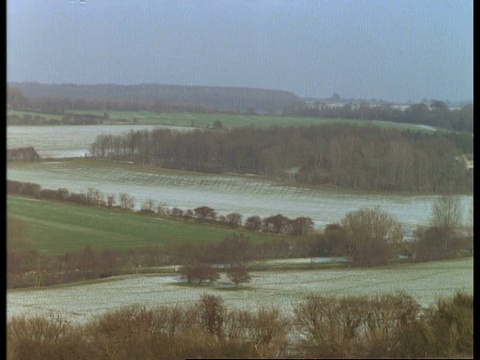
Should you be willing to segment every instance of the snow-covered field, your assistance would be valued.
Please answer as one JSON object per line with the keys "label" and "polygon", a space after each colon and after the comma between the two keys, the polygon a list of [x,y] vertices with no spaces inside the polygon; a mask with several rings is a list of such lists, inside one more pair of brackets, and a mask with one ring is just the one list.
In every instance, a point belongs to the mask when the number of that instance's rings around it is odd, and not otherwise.
{"label": "snow-covered field", "polygon": [[[7,179],[36,183],[47,189],[66,188],[74,192],[87,192],[89,187],[94,187],[108,195],[124,192],[134,196],[138,210],[148,197],[171,208],[175,207],[185,210],[207,205],[215,209],[220,216],[236,211],[246,217],[254,215],[266,217],[280,213],[290,218],[305,216],[312,217],[317,228],[322,228],[327,224],[340,221],[348,212],[361,208],[378,206],[393,216],[402,224],[406,238],[410,237],[417,225],[424,225],[428,223],[432,205],[438,196],[382,194],[375,194],[346,191],[328,191],[306,187],[278,185],[255,177],[216,175],[188,173],[180,175],[171,172],[147,171],[138,172],[121,166],[101,168],[67,162],[44,162],[26,167],[19,164],[9,164],[7,171]],[[133,130],[160,128],[169,128],[181,131],[192,131],[188,128],[145,125],[86,125],[82,126],[7,126],[7,148],[34,146],[42,157],[84,156],[98,134],[121,134]],[[471,222],[468,216],[473,203],[473,195],[458,196],[462,204],[465,223]]]}
{"label": "snow-covered field", "polygon": [[[18,315],[40,315],[57,314],[71,321],[86,321],[97,315],[113,309],[134,304],[149,306],[178,304],[197,301],[202,293],[208,292],[221,296],[230,307],[254,308],[260,305],[275,305],[287,312],[307,294],[313,292],[325,295],[360,295],[404,291],[414,296],[422,306],[428,306],[439,296],[450,296],[458,289],[473,293],[473,258],[459,260],[408,265],[378,269],[351,269],[269,272],[255,272],[248,287],[236,291],[225,287],[187,287],[178,284],[182,280],[178,276],[140,275],[125,276],[85,285],[75,285],[45,289],[13,290],[7,292],[7,317]],[[147,171],[138,172],[119,166],[95,168],[66,161],[32,164],[10,164],[7,170],[7,179],[37,183],[48,189],[66,188],[74,192],[85,192],[92,186],[107,195],[124,192],[134,196],[138,207],[148,198],[172,208],[191,209],[204,205],[212,207],[220,214],[238,212],[245,217],[256,215],[264,217],[280,213],[290,218],[307,215],[313,219],[318,229],[327,224],[340,221],[347,213],[361,208],[378,206],[395,217],[402,225],[408,237],[416,226],[428,224],[431,207],[437,196],[419,196],[364,194],[345,191],[327,191],[305,187],[278,185],[256,178],[233,176],[219,176],[203,174],[177,175],[173,172]],[[7,127],[7,148],[34,146],[42,157],[64,157],[83,156],[99,133],[123,133],[130,130],[150,129],[154,126],[97,126],[41,127]],[[473,196],[459,196],[466,221],[473,202]]]}
{"label": "snow-covered field", "polygon": [[[44,162],[25,165],[17,163],[8,164],[7,179],[12,180],[36,183],[48,189],[66,188],[73,192],[87,192],[88,188],[95,187],[106,195],[114,194],[118,199],[118,194],[123,192],[134,196],[138,208],[149,198],[170,208],[177,207],[184,210],[206,205],[215,209],[220,216],[236,211],[243,215],[245,220],[248,216],[257,215],[263,218],[279,213],[292,219],[301,216],[312,217],[317,228],[323,228],[326,224],[338,222],[349,212],[362,208],[378,206],[396,218],[402,225],[408,238],[417,225],[426,225],[429,220],[432,205],[438,196],[426,195],[407,195],[362,193],[358,192],[325,190],[306,187],[278,185],[264,179],[243,176],[188,173],[177,174],[171,171],[145,168],[140,172],[122,165],[111,163],[104,167],[94,167],[90,164],[69,161],[63,162]],[[473,199],[472,195],[459,195],[466,223]]]}
{"label": "snow-covered field", "polygon": [[146,130],[151,130],[159,128],[168,129],[174,129],[177,131],[191,131],[191,129],[184,127],[179,127],[155,125],[71,125],[67,126],[7,126],[7,149],[33,146],[40,156],[46,158],[82,157],[89,152],[90,146],[96,139],[97,135],[104,134],[121,135],[131,131]]}
{"label": "snow-covered field", "polygon": [[[310,293],[332,296],[357,295],[369,295],[402,291],[412,295],[423,307],[430,306],[439,296],[451,296],[459,289],[473,294],[473,257],[458,260],[402,265],[392,267],[372,269],[334,269],[302,271],[251,272],[252,280],[247,287],[234,290],[228,287],[218,285],[190,287],[179,285],[183,278],[176,276],[140,275],[125,276],[86,285],[74,285],[44,289],[12,290],[7,292],[7,319],[17,315],[43,315],[56,314],[74,322],[85,322],[97,315],[120,307],[137,304],[148,307],[160,305],[172,305],[196,302],[204,292],[221,296],[228,307],[245,308],[250,309],[267,305],[279,306],[283,312],[290,313],[294,305]],[[219,283],[228,282],[226,278],[220,278]]]}

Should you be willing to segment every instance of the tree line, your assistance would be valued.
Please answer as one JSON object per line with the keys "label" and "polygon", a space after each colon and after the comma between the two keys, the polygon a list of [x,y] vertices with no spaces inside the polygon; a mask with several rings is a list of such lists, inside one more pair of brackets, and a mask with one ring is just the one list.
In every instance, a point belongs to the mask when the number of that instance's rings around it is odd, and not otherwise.
{"label": "tree line", "polygon": [[[256,245],[245,234],[237,234],[227,237],[221,243],[200,243],[192,241],[151,248],[120,251],[107,250],[95,255],[89,246],[79,253],[67,253],[63,256],[55,257],[40,254],[28,242],[28,224],[18,219],[7,219],[7,285],[12,287],[39,286],[115,275],[122,271],[130,271],[143,267],[170,265],[181,265],[180,272],[189,283],[218,280],[218,269],[212,265],[222,264],[223,268],[236,286],[249,280],[248,271],[251,261],[278,258],[341,256],[348,258],[350,266],[367,267],[384,265],[401,255],[407,256],[408,261],[428,261],[452,258],[462,256],[462,251],[472,252],[473,248],[473,236],[461,232],[462,209],[458,200],[448,196],[441,196],[434,204],[430,223],[416,229],[413,241],[404,241],[401,226],[391,215],[378,208],[357,210],[347,213],[339,223],[328,224],[322,231],[314,231],[307,221],[307,231],[261,243]],[[92,187],[87,194],[69,193],[67,189],[43,190],[36,184],[15,182],[8,180],[6,193],[14,193],[36,197],[76,202],[93,206],[114,206],[114,202],[104,203],[103,194]],[[289,226],[288,218],[277,215],[264,219],[264,227],[256,231],[281,232],[282,226]],[[195,209],[196,219],[201,222],[213,223],[214,209],[203,206]],[[163,216],[167,215],[162,205],[155,214],[153,202],[147,199],[139,212],[150,215]],[[130,210],[134,209],[134,198],[125,194],[120,194],[121,209]]]}
{"label": "tree line", "polygon": [[280,178],[313,185],[326,185],[352,189],[378,191],[405,191],[423,193],[472,192],[473,176],[459,159],[464,150],[473,150],[473,139],[469,134],[454,136],[438,132],[430,134],[417,132],[386,129],[374,126],[360,126],[340,124],[327,124],[322,126],[300,127],[274,127],[263,129],[252,127],[228,130],[200,131],[181,133],[165,129],[134,131],[121,135],[100,134],[91,145],[90,154],[95,157],[130,161],[169,168],[215,173],[233,172],[255,174],[271,178]]}
{"label": "tree line", "polygon": [[[156,203],[152,198],[147,198],[141,205],[138,213],[149,215],[169,216],[189,221],[194,221],[214,225],[221,225],[235,229],[245,229],[251,231],[258,231],[295,236],[304,236],[314,231],[314,223],[311,218],[303,216],[291,219],[280,214],[270,216],[262,219],[259,215],[250,216],[243,221],[243,215],[237,212],[232,212],[225,215],[218,215],[214,208],[206,206],[200,206],[196,208],[184,210],[176,207],[170,208],[161,203]],[[135,211],[136,203],[135,198],[127,193],[111,194],[106,195],[94,187],[88,188],[86,193],[80,193],[70,192],[67,188],[51,189],[44,189],[38,184],[7,180],[7,193],[25,195],[37,198],[70,202],[78,204],[96,206],[104,206],[110,208],[116,208],[127,211]]]}
{"label": "tree line", "polygon": [[246,113],[249,109],[255,109],[258,113],[281,114],[284,108],[302,102],[302,100],[290,92],[285,91],[249,88],[162,85],[158,84],[123,85],[108,84],[90,85],[62,84],[15,83],[9,83],[7,87],[7,104],[14,109],[34,108],[55,113],[60,113],[67,109],[85,110],[136,111],[152,111],[152,107],[165,104],[181,111],[197,111]]}
{"label": "tree line", "polygon": [[364,120],[380,120],[389,122],[419,124],[432,126],[438,128],[462,132],[473,133],[473,104],[467,104],[458,109],[450,109],[445,102],[437,100],[433,100],[430,104],[422,103],[411,104],[403,110],[388,104],[384,104],[377,106],[372,106],[365,102],[356,104],[351,103],[347,103],[341,106],[331,106],[333,105],[318,102],[313,106],[310,104],[297,105],[286,110],[283,115],[298,116],[302,116],[326,118],[334,118]]}
{"label": "tree line", "polygon": [[293,315],[287,315],[275,306],[261,306],[255,309],[236,309],[227,306],[221,297],[205,293],[193,304],[146,308],[138,305],[116,309],[97,316],[85,324],[74,324],[60,317],[26,317],[16,316],[6,322],[6,359],[95,359],[99,358],[120,359],[165,359],[172,360],[190,358],[411,358],[468,358],[473,356],[474,339],[473,334],[473,295],[458,292],[451,297],[440,299],[422,311],[417,301],[411,296],[405,293],[363,296],[326,297],[315,293],[305,297],[293,306]]}
{"label": "tree line", "polygon": [[273,115],[314,117],[334,119],[375,120],[400,123],[420,124],[453,131],[473,133],[473,104],[467,104],[458,109],[450,109],[446,102],[433,100],[429,103],[424,102],[411,104],[402,109],[389,104],[372,105],[365,101],[358,103],[349,102],[339,106],[318,101],[313,104],[305,102],[291,93],[282,91],[255,89],[172,86],[149,84],[131,86],[109,85],[83,85],[65,84],[59,85],[23,84],[12,84],[7,87],[7,106],[17,110],[26,110],[56,114],[63,114],[67,109],[81,110],[124,111],[187,112],[212,113],[247,113],[251,114],[266,113]]}

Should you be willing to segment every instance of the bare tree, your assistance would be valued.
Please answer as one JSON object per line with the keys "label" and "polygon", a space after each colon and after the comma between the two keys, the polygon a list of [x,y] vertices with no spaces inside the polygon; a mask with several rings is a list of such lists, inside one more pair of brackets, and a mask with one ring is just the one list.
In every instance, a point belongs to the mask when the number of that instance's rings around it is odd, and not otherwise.
{"label": "bare tree", "polygon": [[314,228],[314,223],[312,219],[308,217],[297,217],[297,218],[291,221],[292,231],[291,229],[291,234],[295,236],[303,236],[308,234],[312,232]]}
{"label": "bare tree", "polygon": [[147,211],[154,212],[155,207],[155,203],[154,200],[150,197],[148,197],[144,202],[141,207],[141,210]]}
{"label": "bare tree", "polygon": [[382,211],[378,208],[372,209],[362,209],[349,213],[342,219],[341,224],[346,233],[347,239],[347,256],[350,256],[354,265],[361,266],[373,266],[385,264],[392,255],[392,245],[400,242],[403,238],[400,224],[389,214]]}
{"label": "bare tree", "polygon": [[250,260],[252,256],[253,246],[251,239],[247,237],[242,234],[234,234],[224,238],[215,248],[215,260],[228,266],[238,263],[244,263]]}
{"label": "bare tree", "polygon": [[107,196],[107,203],[108,207],[112,207],[116,204],[115,195],[113,194],[111,194]]}
{"label": "bare tree", "polygon": [[135,206],[135,202],[134,197],[129,195],[125,193],[120,193],[119,195],[119,199],[120,207],[123,209],[128,209],[130,210],[134,208]]}
{"label": "bare tree", "polygon": [[202,324],[205,328],[210,334],[215,335],[219,338],[223,338],[223,332],[224,320],[226,316],[226,309],[224,305],[223,301],[221,297],[208,294],[205,294],[201,296],[198,306],[200,313],[200,317]]}
{"label": "bare tree", "polygon": [[99,205],[103,203],[104,201],[104,196],[101,192],[101,191],[93,187],[89,188],[88,189],[87,196],[87,200],[88,204],[93,205]]}
{"label": "bare tree", "polygon": [[193,272],[193,276],[198,279],[200,285],[203,281],[207,280],[211,283],[217,281],[220,277],[220,275],[216,268],[209,264],[207,263],[201,262],[196,264],[196,266]]}
{"label": "bare tree", "polygon": [[238,288],[238,285],[242,283],[246,283],[251,281],[251,276],[249,275],[247,267],[243,263],[239,263],[230,267],[227,272],[228,278],[234,283],[236,288]]}
{"label": "bare tree", "polygon": [[258,216],[251,216],[247,218],[244,225],[246,229],[253,231],[258,231],[261,229],[262,221],[260,217]]}
{"label": "bare tree", "polygon": [[461,237],[451,229],[442,227],[432,226],[427,228],[423,228],[419,227],[415,232],[413,241],[411,243],[411,252],[413,261],[428,261],[451,258],[456,256],[463,245]]}
{"label": "bare tree", "polygon": [[241,225],[242,215],[236,212],[235,213],[231,213],[227,214],[225,218],[226,222],[230,227],[235,228],[239,227]]}
{"label": "bare tree", "polygon": [[157,206],[157,214],[160,215],[165,215],[169,213],[169,209],[167,208],[166,204],[162,203],[159,203]]}
{"label": "bare tree", "polygon": [[430,225],[433,226],[450,230],[454,231],[460,227],[462,218],[462,210],[461,205],[459,199],[452,196],[443,195],[434,202],[432,207],[431,214]]}

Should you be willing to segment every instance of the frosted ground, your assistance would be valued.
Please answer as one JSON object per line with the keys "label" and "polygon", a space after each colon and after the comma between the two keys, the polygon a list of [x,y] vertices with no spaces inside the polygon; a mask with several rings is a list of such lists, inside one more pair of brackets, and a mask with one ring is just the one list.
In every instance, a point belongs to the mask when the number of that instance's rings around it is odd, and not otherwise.
{"label": "frosted ground", "polygon": [[[473,293],[473,258],[457,260],[408,265],[383,269],[350,269],[252,273],[253,279],[246,289],[234,291],[219,287],[187,287],[179,285],[181,278],[177,276],[135,275],[106,280],[87,285],[72,285],[53,288],[7,291],[7,317],[18,315],[40,315],[57,314],[70,320],[83,322],[106,311],[133,304],[141,304],[147,306],[180,304],[197,301],[202,293],[208,292],[221,296],[229,307],[254,308],[260,305],[277,305],[287,312],[308,293],[337,296],[346,295],[362,295],[403,290],[415,297],[422,306],[428,306],[439,296],[450,296],[458,289]],[[364,207],[379,206],[401,222],[408,237],[417,225],[425,225],[428,221],[431,207],[437,196],[380,195],[345,191],[328,191],[302,187],[279,185],[257,178],[200,174],[180,175],[166,171],[135,171],[112,165],[94,169],[67,161],[42,163],[33,165],[8,164],[7,179],[33,182],[50,189],[66,188],[75,192],[86,192],[89,187],[95,187],[107,195],[124,192],[134,196],[138,206],[149,197],[171,208],[191,209],[205,204],[216,209],[219,214],[238,212],[245,216],[256,215],[264,217],[280,213],[291,218],[307,215],[314,220],[317,228],[340,220],[348,212]],[[137,125],[119,126],[7,127],[7,148],[34,146],[41,156],[54,158],[84,156],[96,136],[101,133],[121,134],[131,130],[151,129],[162,126]],[[463,206],[465,222],[470,222],[469,213],[473,203],[473,196],[458,196]],[[310,259],[288,261],[299,263]]]}
{"label": "frosted ground", "polygon": [[422,307],[431,306],[438,297],[452,295],[458,290],[473,294],[473,258],[469,258],[373,269],[335,269],[269,272],[252,272],[252,282],[245,288],[234,290],[221,286],[222,282],[229,282],[224,277],[219,280],[220,285],[188,287],[178,284],[184,280],[179,276],[137,275],[119,277],[86,285],[72,285],[45,289],[13,290],[7,292],[7,319],[17,315],[33,316],[38,315],[58,315],[74,322],[85,322],[98,315],[117,308],[137,304],[148,307],[163,305],[187,304],[196,302],[202,294],[208,293],[221,296],[229,308],[241,308],[252,309],[261,306],[278,306],[284,313],[291,313],[293,306],[303,299],[305,295],[312,293],[329,296],[360,295],[369,295],[404,291],[414,297]]}
{"label": "frosted ground", "polygon": [[177,131],[191,131],[191,129],[184,127],[180,127],[153,125],[71,125],[67,126],[7,126],[7,149],[33,146],[41,157],[48,158],[79,157],[83,157],[89,150],[91,145],[96,139],[97,135],[104,134],[121,135],[132,131],[161,129],[174,129]]}
{"label": "frosted ground", "polygon": [[[11,180],[26,181],[40,184],[44,188],[51,189],[66,188],[74,192],[86,192],[89,187],[95,187],[107,195],[124,192],[134,196],[138,209],[148,197],[170,208],[176,207],[185,210],[205,205],[212,207],[221,215],[237,211],[245,217],[256,215],[266,217],[280,213],[290,218],[305,216],[311,217],[314,221],[316,228],[322,228],[327,224],[340,221],[348,212],[361,208],[378,206],[392,215],[402,224],[405,235],[408,239],[417,225],[424,225],[428,223],[431,206],[438,196],[379,194],[362,193],[349,191],[327,191],[305,187],[278,185],[262,179],[237,176],[220,176],[204,174],[186,173],[179,175],[171,172],[151,171],[138,172],[121,167],[92,168],[87,166],[50,162],[26,167],[16,164],[9,164],[6,177]],[[42,157],[57,158],[75,156],[84,156],[98,134],[122,134],[132,130],[166,128],[189,132],[192,128],[151,125],[95,125],[93,126],[7,126],[7,147],[12,148],[28,146],[34,146]],[[464,224],[472,223],[470,212],[473,202],[473,195],[458,196],[463,206]]]}
{"label": "frosted ground", "polygon": [[[280,213],[292,219],[301,216],[311,217],[314,221],[316,228],[322,228],[327,224],[340,221],[347,213],[361,208],[378,206],[392,215],[402,224],[406,237],[410,237],[417,225],[424,225],[428,223],[432,205],[438,196],[424,195],[374,194],[349,191],[336,191],[294,186],[280,185],[259,178],[229,175],[214,175],[191,173],[176,174],[176,172],[146,169],[140,172],[121,165],[107,164],[103,167],[92,169],[91,165],[74,162],[43,162],[26,166],[16,163],[8,165],[7,176],[9,180],[37,183],[48,189],[66,188],[73,192],[87,192],[90,187],[96,188],[106,195],[117,195],[123,192],[134,196],[138,208],[149,198],[171,209],[175,207],[185,210],[205,205],[212,207],[221,215],[237,212],[243,215],[245,220],[248,216],[258,215],[263,218]],[[465,224],[471,222],[470,215],[473,199],[472,195],[458,195],[462,205]]]}

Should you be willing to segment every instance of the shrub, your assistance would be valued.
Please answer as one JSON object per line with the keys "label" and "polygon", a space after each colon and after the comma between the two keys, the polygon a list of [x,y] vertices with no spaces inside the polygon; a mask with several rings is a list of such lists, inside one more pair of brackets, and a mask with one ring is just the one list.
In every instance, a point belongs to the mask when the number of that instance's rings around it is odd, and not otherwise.
{"label": "shrub", "polygon": [[458,256],[458,252],[462,248],[463,242],[461,237],[456,232],[449,228],[443,227],[432,226],[426,229],[420,228],[415,231],[415,237],[412,246],[412,252],[414,261],[428,261],[452,258]]}
{"label": "shrub", "polygon": [[8,321],[7,330],[7,359],[28,359],[33,360],[40,359],[79,359],[90,358],[91,354],[84,341],[79,329],[69,324],[60,317],[51,315],[49,318],[39,317],[28,318],[22,317],[15,317]]}
{"label": "shrub", "polygon": [[398,334],[416,323],[419,306],[411,296],[401,293],[390,295],[384,295],[373,297],[343,297],[338,299],[316,295],[310,295],[294,309],[297,330],[303,337],[302,347],[306,357],[348,357],[355,356],[373,358],[387,357],[392,349],[398,346]]}
{"label": "shrub", "polygon": [[473,331],[473,295],[469,295],[458,291],[453,298],[440,298],[434,307],[428,309],[424,320],[428,327],[428,345],[429,356],[444,357],[448,358],[461,356],[466,357],[473,356],[473,348],[474,344]]}
{"label": "shrub", "polygon": [[330,298],[312,294],[295,306],[293,318],[281,313],[278,308],[260,307],[254,310],[240,309],[228,310],[220,297],[208,294],[202,295],[199,302],[193,305],[160,306],[150,309],[137,305],[130,306],[105,313],[82,325],[74,325],[57,316],[39,317],[13,317],[7,321],[7,359],[143,359],[226,358],[456,358],[473,357],[473,296],[461,293],[447,299],[439,299],[435,305],[426,309],[424,315],[419,316],[419,306],[409,295],[398,293],[369,297],[352,297]]}
{"label": "shrub", "polygon": [[224,304],[222,298],[214,295],[205,294],[201,296],[200,301],[198,305],[199,313],[201,323],[208,332],[209,333],[218,337],[221,338],[223,337],[223,329],[225,314],[226,308],[225,310]]}

